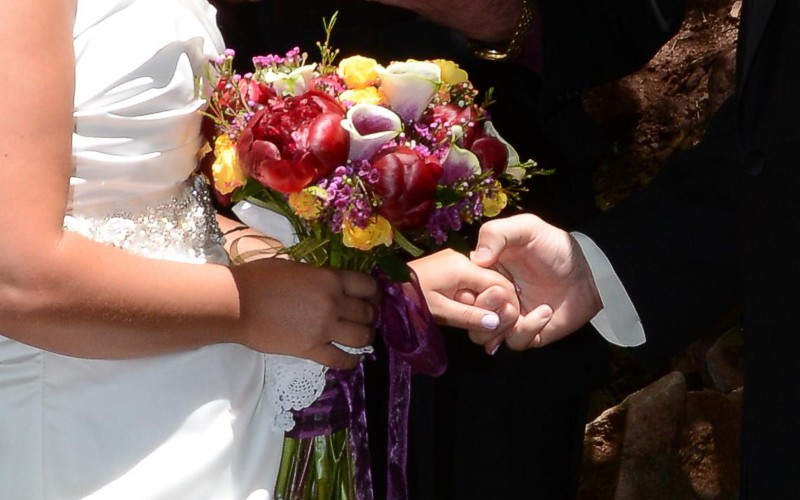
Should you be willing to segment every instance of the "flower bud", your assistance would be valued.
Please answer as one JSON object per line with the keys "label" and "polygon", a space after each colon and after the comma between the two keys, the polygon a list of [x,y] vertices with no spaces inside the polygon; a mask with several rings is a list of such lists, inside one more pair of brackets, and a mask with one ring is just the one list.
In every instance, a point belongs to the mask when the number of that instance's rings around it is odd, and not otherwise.
{"label": "flower bud", "polygon": [[434,206],[437,184],[443,168],[434,157],[422,157],[416,150],[402,146],[381,152],[372,162],[373,166],[380,174],[380,178],[373,186],[374,191],[382,197],[382,203],[378,211],[399,229],[408,229],[419,228],[425,224]]}

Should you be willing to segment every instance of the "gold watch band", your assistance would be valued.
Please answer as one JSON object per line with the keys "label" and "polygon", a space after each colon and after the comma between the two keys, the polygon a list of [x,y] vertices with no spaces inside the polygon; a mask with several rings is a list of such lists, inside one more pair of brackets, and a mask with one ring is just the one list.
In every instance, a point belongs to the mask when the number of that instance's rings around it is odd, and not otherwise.
{"label": "gold watch band", "polygon": [[520,16],[515,30],[510,40],[506,46],[498,48],[498,46],[488,44],[475,40],[470,40],[470,44],[476,57],[490,61],[509,61],[517,59],[522,53],[526,39],[533,23],[534,17],[534,8],[533,4],[534,0],[522,0],[522,6]]}

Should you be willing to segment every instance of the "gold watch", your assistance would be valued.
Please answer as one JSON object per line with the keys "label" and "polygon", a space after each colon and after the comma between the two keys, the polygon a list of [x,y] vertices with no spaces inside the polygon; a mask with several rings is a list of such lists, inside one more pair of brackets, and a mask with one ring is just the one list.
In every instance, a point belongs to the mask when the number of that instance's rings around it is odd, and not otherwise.
{"label": "gold watch", "polygon": [[522,4],[520,16],[514,32],[510,40],[507,44],[490,44],[475,40],[469,42],[475,56],[482,59],[490,61],[511,61],[517,59],[522,53],[527,36],[533,24],[534,13],[533,0],[522,0]]}

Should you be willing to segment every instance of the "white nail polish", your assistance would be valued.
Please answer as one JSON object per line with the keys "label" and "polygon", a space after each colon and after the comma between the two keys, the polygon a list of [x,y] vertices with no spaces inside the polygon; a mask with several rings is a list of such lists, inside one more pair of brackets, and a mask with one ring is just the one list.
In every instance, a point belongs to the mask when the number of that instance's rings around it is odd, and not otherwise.
{"label": "white nail polish", "polygon": [[495,330],[499,326],[500,320],[496,313],[486,313],[481,319],[481,324],[485,330]]}

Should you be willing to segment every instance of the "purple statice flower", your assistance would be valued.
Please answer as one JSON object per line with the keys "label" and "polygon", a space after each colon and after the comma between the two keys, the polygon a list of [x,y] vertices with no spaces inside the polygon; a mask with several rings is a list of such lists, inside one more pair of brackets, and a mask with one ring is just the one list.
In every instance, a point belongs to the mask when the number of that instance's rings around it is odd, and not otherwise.
{"label": "purple statice flower", "polygon": [[295,46],[295,47],[289,50],[285,55],[285,60],[287,64],[296,65],[298,66],[302,64],[304,58],[300,51],[299,47]]}
{"label": "purple statice flower", "polygon": [[[346,90],[340,77],[335,74],[330,74],[328,75],[323,75],[315,77],[313,81],[314,88],[319,91],[338,99],[339,95]],[[347,108],[347,103],[343,103]]]}
{"label": "purple statice flower", "polygon": [[253,65],[258,69],[263,68],[278,67],[284,63],[285,59],[277,55],[273,54],[268,54],[270,55],[256,56],[252,58]]}
{"label": "purple statice flower", "polygon": [[377,169],[373,168],[370,162],[366,160],[362,160],[358,166],[357,174],[366,184],[371,185],[376,184],[380,179],[380,173]]}
{"label": "purple statice flower", "polygon": [[286,53],[284,57],[274,54],[256,56],[252,58],[253,65],[257,70],[268,69],[272,69],[276,71],[289,70],[302,66],[305,61],[306,54],[300,54],[300,49],[297,46]]}
{"label": "purple statice flower", "polygon": [[483,214],[483,209],[482,194],[479,192],[472,192],[463,202],[463,212],[466,218],[471,219],[479,219]]}
{"label": "purple statice flower", "polygon": [[429,217],[426,228],[430,236],[437,245],[442,245],[447,239],[449,230],[457,231],[462,228],[461,212],[460,203],[444,207],[435,208]]}
{"label": "purple statice flower", "polygon": [[[366,227],[373,214],[372,204],[367,193],[363,188],[364,184],[355,168],[351,165],[337,167],[329,179],[321,181],[317,185],[326,190],[327,196],[326,207],[330,209],[330,230],[335,233],[341,232],[342,224],[345,219],[349,220],[355,225],[362,228]],[[365,170],[361,164],[358,170]]]}

